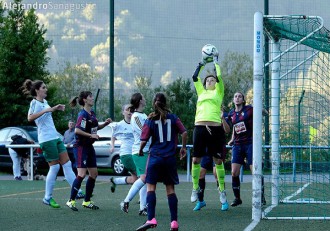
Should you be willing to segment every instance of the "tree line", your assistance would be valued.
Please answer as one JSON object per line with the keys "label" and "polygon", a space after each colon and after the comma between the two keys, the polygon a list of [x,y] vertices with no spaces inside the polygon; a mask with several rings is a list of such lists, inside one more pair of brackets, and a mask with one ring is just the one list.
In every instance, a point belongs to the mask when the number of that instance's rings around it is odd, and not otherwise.
{"label": "tree line", "polygon": [[[54,113],[53,117],[58,130],[62,133],[67,127],[67,119],[75,119],[79,108],[70,109],[68,103],[73,96],[77,96],[81,90],[90,90],[96,97],[96,92],[100,89],[100,94],[95,105],[97,116],[100,120],[108,117],[109,98],[107,93],[108,89],[103,87],[108,81],[108,76],[95,71],[88,64],[80,64],[62,63],[57,72],[51,73],[47,70],[48,59],[47,52],[53,42],[44,39],[48,29],[38,23],[38,18],[33,9],[26,11],[20,8],[8,9],[1,7],[0,12],[0,106],[3,110],[0,114],[0,128],[9,126],[32,125],[27,120],[27,115],[30,99],[25,97],[20,89],[25,79],[42,80],[47,84],[48,90],[47,100],[51,106],[62,102],[67,105],[65,113]],[[141,92],[147,100],[146,115],[151,111],[151,103],[154,93],[159,91],[166,92],[172,112],[178,114],[190,133],[192,134],[197,96],[192,83],[191,76],[178,76],[175,81],[165,86],[153,86],[152,82],[153,76],[137,70],[134,80],[135,84],[133,88],[126,90],[124,94],[119,90],[121,86],[115,86],[115,121],[122,120],[121,111],[121,106],[129,102],[130,96],[135,92]],[[253,69],[251,57],[247,55],[228,51],[224,55],[220,64],[225,88],[225,95],[223,106],[225,111],[230,111],[233,94],[237,91],[246,93],[253,88],[252,73]],[[194,63],[191,68],[191,74],[198,64]],[[14,0],[15,4],[20,4],[23,0]],[[213,67],[206,68],[208,72],[212,71]]]}

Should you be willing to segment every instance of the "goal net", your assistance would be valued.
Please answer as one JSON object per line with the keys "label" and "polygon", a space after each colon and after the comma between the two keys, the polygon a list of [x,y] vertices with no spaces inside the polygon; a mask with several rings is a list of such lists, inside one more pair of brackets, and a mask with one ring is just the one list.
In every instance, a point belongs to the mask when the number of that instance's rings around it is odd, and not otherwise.
{"label": "goal net", "polygon": [[[263,32],[261,38],[269,37],[269,61],[265,63],[264,48],[265,42],[260,47],[261,57],[253,59],[257,63],[262,63],[262,73],[268,66],[270,75],[271,103],[270,102],[271,138],[270,150],[271,154],[271,169],[267,172],[271,173],[271,183],[266,191],[266,196],[272,200],[267,207],[258,207],[262,212],[262,217],[268,219],[330,219],[330,138],[329,133],[330,127],[330,31],[324,27],[322,18],[315,16],[294,16],[262,16],[260,26]],[[261,158],[260,154],[253,152],[257,159]]]}

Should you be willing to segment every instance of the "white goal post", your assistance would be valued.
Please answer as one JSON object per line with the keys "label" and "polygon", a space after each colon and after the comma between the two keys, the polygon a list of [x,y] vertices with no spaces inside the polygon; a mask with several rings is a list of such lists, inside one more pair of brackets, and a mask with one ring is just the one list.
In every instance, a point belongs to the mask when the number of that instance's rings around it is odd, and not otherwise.
{"label": "white goal post", "polygon": [[[252,219],[259,222],[261,218],[272,219],[330,219],[330,204],[329,191],[330,184],[329,161],[330,99],[330,54],[329,31],[324,27],[322,18],[317,16],[291,15],[283,16],[269,15],[265,16],[260,12],[256,12],[254,16],[253,79],[253,101],[254,105],[253,120],[253,170],[252,193]],[[269,193],[271,197],[271,205],[267,208],[263,207],[261,201],[261,180],[263,176],[262,163],[263,155],[262,144],[263,138],[262,129],[263,87],[264,69],[269,65],[271,76],[271,103],[270,110],[271,132],[271,181]],[[265,35],[270,39],[271,49],[269,62],[265,63],[264,45]],[[300,178],[296,182],[297,164],[302,168],[298,172]],[[293,179],[289,174],[290,170],[294,175]],[[300,206],[306,206],[306,214],[303,213],[305,208]],[[282,171],[283,166],[290,166]],[[300,159],[296,159],[297,151]]]}

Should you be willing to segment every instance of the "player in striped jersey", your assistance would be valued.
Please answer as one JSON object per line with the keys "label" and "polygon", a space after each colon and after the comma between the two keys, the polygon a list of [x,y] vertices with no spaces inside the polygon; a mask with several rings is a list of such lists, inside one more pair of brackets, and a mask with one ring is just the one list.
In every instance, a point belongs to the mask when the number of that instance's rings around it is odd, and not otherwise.
{"label": "player in striped jersey", "polygon": [[[233,145],[232,152],[232,187],[235,198],[231,205],[231,206],[235,207],[243,203],[240,197],[240,182],[239,178],[241,166],[245,164],[244,159],[247,158],[247,163],[250,167],[252,173],[253,153],[252,149],[253,131],[253,109],[252,105],[246,105],[245,96],[240,92],[236,92],[234,95],[233,101],[236,107],[230,111],[228,115],[228,123],[232,125],[233,129],[232,135],[232,139],[228,143],[229,145]],[[266,203],[264,196],[264,179],[262,176],[262,204],[265,205]],[[268,114],[264,109],[262,114]]]}
{"label": "player in striped jersey", "polygon": [[94,104],[94,99],[92,93],[89,91],[81,91],[79,95],[73,98],[70,102],[70,107],[75,107],[78,101],[79,105],[83,107],[79,113],[75,127],[76,143],[74,150],[76,154],[77,158],[77,167],[78,173],[72,185],[70,198],[67,202],[66,205],[74,211],[79,211],[75,206],[76,202],[75,201],[76,196],[87,173],[87,169],[89,175],[86,182],[86,194],[83,201],[82,206],[89,209],[96,210],[100,208],[94,204],[94,203],[91,199],[95,184],[98,173],[96,161],[96,154],[93,145],[94,142],[99,139],[97,132],[97,130],[103,129],[103,128],[108,125],[113,121],[109,118],[101,125],[99,125],[97,120],[96,115],[92,108]]}
{"label": "player in striped jersey", "polygon": [[175,158],[178,140],[178,134],[181,134],[182,138],[182,147],[180,151],[180,159],[183,159],[186,155],[187,132],[184,126],[180,120],[176,115],[171,113],[167,107],[165,94],[161,93],[157,93],[154,98],[153,101],[154,112],[149,115],[143,127],[141,137],[141,144],[139,152],[139,156],[145,156],[144,148],[150,138],[151,142],[147,167],[146,172],[147,193],[148,215],[148,219],[146,223],[138,228],[137,231],[148,230],[146,229],[157,227],[157,222],[155,217],[156,197],[156,188],[157,182],[162,182],[166,185],[167,198],[171,216],[170,230],[174,231],[178,231],[178,224],[177,220],[178,214],[178,200],[175,191],[174,185],[178,184],[179,182],[177,171],[176,156]]}

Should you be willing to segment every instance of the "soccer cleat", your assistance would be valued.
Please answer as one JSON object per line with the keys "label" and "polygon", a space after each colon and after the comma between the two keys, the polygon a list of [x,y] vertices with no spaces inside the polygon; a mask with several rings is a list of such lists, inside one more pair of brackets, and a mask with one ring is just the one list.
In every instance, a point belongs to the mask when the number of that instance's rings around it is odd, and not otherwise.
{"label": "soccer cleat", "polygon": [[221,204],[223,204],[227,203],[226,192],[225,190],[224,190],[220,192],[220,197],[219,197]]}
{"label": "soccer cleat", "polygon": [[89,201],[83,201],[82,206],[86,208],[88,208],[93,210],[97,210],[100,208],[93,203],[95,202]]}
{"label": "soccer cleat", "polygon": [[197,201],[198,197],[198,192],[201,190],[199,188],[195,190],[193,188],[191,196],[191,202],[193,203]]}
{"label": "soccer cleat", "polygon": [[83,199],[85,196],[86,195],[82,192],[78,192],[76,196],[76,199]]}
{"label": "soccer cleat", "polygon": [[226,191],[224,190],[222,191],[220,191],[220,196],[219,198],[222,205],[221,207],[221,211],[227,211],[229,207],[226,196]]}
{"label": "soccer cleat", "polygon": [[126,202],[122,201],[120,204],[121,210],[126,213],[128,213],[129,203],[130,202]]}
{"label": "soccer cleat", "polygon": [[66,204],[70,209],[74,211],[78,211],[78,210],[75,205],[76,205],[76,204],[75,200],[71,200],[70,198],[70,200],[66,202]]}
{"label": "soccer cleat", "polygon": [[53,208],[60,208],[60,205],[56,203],[56,201],[52,198],[51,198],[48,200],[44,198],[43,199],[43,203],[52,207]]}
{"label": "soccer cleat", "polygon": [[178,231],[179,225],[178,227],[178,222],[176,221],[172,221],[170,227],[170,231]]}
{"label": "soccer cleat", "polygon": [[228,202],[224,202],[226,203],[223,203],[221,207],[221,211],[227,211],[229,209],[229,205]]}
{"label": "soccer cleat", "polygon": [[21,176],[17,176],[13,179],[20,181],[22,181],[23,180]]}
{"label": "soccer cleat", "polygon": [[114,179],[115,178],[111,177],[110,182],[112,184],[110,188],[112,193],[114,193],[116,188],[116,182],[115,184]]}
{"label": "soccer cleat", "polygon": [[147,230],[151,228],[155,228],[157,226],[157,222],[155,218],[153,218],[153,219],[149,221],[149,220],[144,224],[135,230],[138,231],[143,231]]}
{"label": "soccer cleat", "polygon": [[197,211],[202,210],[200,209],[206,206],[206,202],[204,201],[200,202],[199,200],[196,204],[195,209],[194,207],[193,211]]}
{"label": "soccer cleat", "polygon": [[145,209],[139,210],[139,215],[142,216],[147,216],[148,215],[147,210],[147,208],[143,208]]}
{"label": "soccer cleat", "polygon": [[238,198],[235,198],[231,205],[233,207],[235,207],[241,204],[242,204],[242,200]]}

